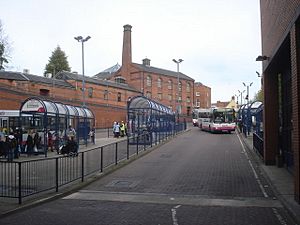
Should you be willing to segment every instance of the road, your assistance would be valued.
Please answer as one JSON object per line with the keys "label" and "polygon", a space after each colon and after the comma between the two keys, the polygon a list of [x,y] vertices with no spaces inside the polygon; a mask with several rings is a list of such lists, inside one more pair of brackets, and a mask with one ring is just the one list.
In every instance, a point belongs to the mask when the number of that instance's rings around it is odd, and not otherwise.
{"label": "road", "polygon": [[275,197],[269,185],[262,176],[256,163],[242,145],[236,133],[228,134],[213,134],[201,131],[197,128],[193,128],[188,132],[184,133],[141,158],[122,168],[104,177],[81,190],[57,200],[35,206],[25,210],[17,212],[1,219],[0,224],[5,225],[27,224],[34,225],[46,224],[67,225],[81,224],[88,225],[140,224],[147,225],[164,225],[197,225],[201,224],[210,225],[232,224],[245,225],[255,224],[264,225],[276,225],[295,224],[281,204]]}

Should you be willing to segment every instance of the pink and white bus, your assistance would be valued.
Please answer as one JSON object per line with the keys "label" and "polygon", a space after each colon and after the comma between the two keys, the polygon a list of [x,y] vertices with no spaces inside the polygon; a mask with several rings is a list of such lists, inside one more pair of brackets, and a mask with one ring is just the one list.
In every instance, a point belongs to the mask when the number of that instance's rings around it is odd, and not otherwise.
{"label": "pink and white bus", "polygon": [[[200,122],[198,122],[201,130],[205,130],[213,133],[222,132],[226,132],[230,133],[235,130],[236,125],[235,122],[235,113],[234,109],[230,108],[210,108],[206,119],[204,118],[203,118],[200,126]],[[200,115],[199,113],[199,117],[198,121],[201,120]]]}

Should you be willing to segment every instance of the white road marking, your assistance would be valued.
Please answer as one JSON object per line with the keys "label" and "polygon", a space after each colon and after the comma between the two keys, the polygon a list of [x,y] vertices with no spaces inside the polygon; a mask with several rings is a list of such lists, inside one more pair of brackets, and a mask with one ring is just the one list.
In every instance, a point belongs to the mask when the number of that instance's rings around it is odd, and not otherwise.
{"label": "white road marking", "polygon": [[243,151],[243,152],[246,156],[248,160],[248,164],[249,163],[252,170],[254,174],[256,181],[257,181],[260,188],[265,198],[268,198],[269,197],[262,184],[253,166],[252,162],[251,162],[247,152],[246,153],[245,147],[240,138],[238,134],[237,135],[237,136],[241,144]]}
{"label": "white road marking", "polygon": [[282,216],[281,216],[276,208],[272,208],[273,212],[280,223],[282,225],[287,225],[287,223]]}
{"label": "white road marking", "polygon": [[175,211],[182,205],[178,205],[176,206],[171,209],[172,215],[172,217],[173,225],[179,225],[178,222],[176,215],[177,212]]}

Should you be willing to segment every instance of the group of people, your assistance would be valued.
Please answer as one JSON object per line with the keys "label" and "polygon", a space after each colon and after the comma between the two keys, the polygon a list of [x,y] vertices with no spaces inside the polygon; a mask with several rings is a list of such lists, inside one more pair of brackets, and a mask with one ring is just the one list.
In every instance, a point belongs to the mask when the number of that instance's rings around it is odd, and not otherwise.
{"label": "group of people", "polygon": [[17,128],[14,130],[11,129],[8,133],[8,130],[5,128],[1,129],[0,127],[0,157],[4,157],[10,159],[8,160],[12,160],[14,158],[18,158],[20,150],[20,144],[21,138],[19,129]]}
{"label": "group of people", "polygon": [[120,136],[122,137],[127,136],[127,127],[126,122],[125,124],[122,120],[120,124],[119,122],[114,122],[113,127],[113,131],[114,137],[119,138]]}
{"label": "group of people", "polygon": [[[64,154],[72,152],[77,154],[78,150],[78,144],[76,140],[77,135],[75,129],[70,125],[68,129],[56,132],[50,129],[46,131],[46,135],[43,131],[39,132],[36,130],[29,130],[26,137],[26,132],[20,132],[19,128],[11,129],[8,132],[8,128],[0,128],[0,157],[11,158],[18,158],[20,153],[33,154],[38,154],[39,149],[42,149],[44,144],[45,143],[49,150],[53,152],[55,151],[59,154]],[[90,130],[89,134],[91,142],[95,144],[95,129],[94,127]],[[21,137],[23,133],[23,138]]]}

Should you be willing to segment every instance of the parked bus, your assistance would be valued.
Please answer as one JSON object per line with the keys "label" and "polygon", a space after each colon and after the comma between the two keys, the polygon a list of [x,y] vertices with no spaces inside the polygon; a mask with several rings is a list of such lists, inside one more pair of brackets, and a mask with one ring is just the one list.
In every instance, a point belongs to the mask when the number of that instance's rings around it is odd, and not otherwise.
{"label": "parked bus", "polygon": [[214,133],[217,132],[226,132],[230,133],[235,130],[236,125],[235,122],[235,113],[234,109],[230,108],[213,108],[209,110],[209,119],[203,120],[203,121],[200,128],[203,130],[209,131]]}
{"label": "parked bus", "polygon": [[207,124],[210,120],[210,113],[211,109],[204,108],[200,108],[199,110],[198,108],[198,126],[202,131],[203,129],[203,123]]}

